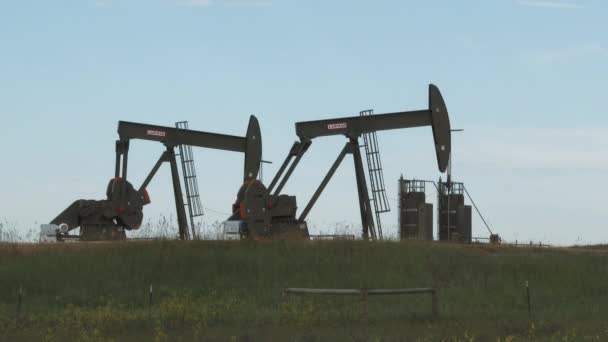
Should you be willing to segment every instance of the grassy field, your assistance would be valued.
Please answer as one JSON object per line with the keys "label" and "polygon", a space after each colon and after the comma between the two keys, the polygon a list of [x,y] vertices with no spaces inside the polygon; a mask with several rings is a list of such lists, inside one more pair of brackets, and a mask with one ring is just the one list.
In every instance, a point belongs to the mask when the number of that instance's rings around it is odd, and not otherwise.
{"label": "grassy field", "polygon": [[[513,248],[483,245],[459,245],[417,242],[269,242],[156,241],[120,243],[70,243],[51,245],[3,244],[0,250],[0,340],[97,341],[113,340],[308,341],[341,340],[367,341],[417,340],[424,341],[455,341],[608,340],[608,250],[582,249]],[[282,289],[288,287],[353,288],[386,288],[435,287],[439,289],[439,317],[432,317],[430,296],[369,297],[367,320],[361,317],[362,305],[358,297],[327,297],[282,296]],[[530,284],[531,312],[529,317],[525,285],[526,280]],[[149,286],[153,285],[153,304],[149,303]],[[18,303],[20,286],[23,290],[21,307]]]}

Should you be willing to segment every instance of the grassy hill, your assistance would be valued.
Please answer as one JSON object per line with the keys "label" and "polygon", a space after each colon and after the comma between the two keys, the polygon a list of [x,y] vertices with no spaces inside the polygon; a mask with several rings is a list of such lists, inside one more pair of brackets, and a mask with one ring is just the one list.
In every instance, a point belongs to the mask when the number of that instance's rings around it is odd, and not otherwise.
{"label": "grassy hill", "polygon": [[[280,242],[155,241],[120,243],[69,243],[52,245],[0,244],[0,339],[17,340],[209,340],[278,341],[355,340],[487,341],[554,340],[608,340],[608,250],[579,249],[516,248],[482,245],[461,245],[419,242],[391,242],[371,243],[360,241],[314,242]],[[283,296],[282,289],[288,287],[339,288],[386,288],[437,287],[440,316],[432,317],[430,296],[424,295],[369,297],[367,320],[362,317],[362,305],[358,297],[311,296]],[[529,317],[525,281],[530,283],[531,313]],[[153,303],[149,303],[149,285],[153,287]],[[20,312],[18,302],[20,286],[23,290]]]}

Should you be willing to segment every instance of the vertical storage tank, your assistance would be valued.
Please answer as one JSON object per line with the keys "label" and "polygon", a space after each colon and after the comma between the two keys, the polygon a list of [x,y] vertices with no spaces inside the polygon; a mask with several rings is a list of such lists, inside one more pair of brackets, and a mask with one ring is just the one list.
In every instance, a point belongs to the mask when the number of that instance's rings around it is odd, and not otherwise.
{"label": "vertical storage tank", "polygon": [[432,204],[426,203],[425,186],[425,181],[415,180],[405,180],[402,175],[398,181],[399,197],[399,235],[401,240],[410,239],[433,240],[433,208]]}
{"label": "vertical storage tank", "polygon": [[437,202],[438,208],[438,237],[440,241],[452,241],[471,242],[472,230],[472,225],[471,206],[465,205],[464,196],[464,187],[463,183],[457,183],[449,181],[443,182],[440,177],[438,184],[438,198]]}

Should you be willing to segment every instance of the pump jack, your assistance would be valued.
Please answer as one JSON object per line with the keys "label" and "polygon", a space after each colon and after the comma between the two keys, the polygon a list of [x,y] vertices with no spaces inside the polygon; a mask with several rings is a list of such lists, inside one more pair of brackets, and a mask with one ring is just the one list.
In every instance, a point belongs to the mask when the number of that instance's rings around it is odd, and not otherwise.
{"label": "pump jack", "polygon": [[[60,214],[48,225],[42,225],[42,232],[55,232],[57,240],[72,238],[87,240],[121,240],[126,238],[125,230],[138,229],[143,221],[143,206],[149,204],[150,200],[146,188],[163,163],[167,161],[170,165],[177,213],[180,240],[189,239],[188,226],[175,153],[175,146],[186,145],[244,153],[244,182],[248,183],[256,179],[260,165],[262,152],[262,144],[259,124],[256,117],[251,115],[245,137],[196,131],[137,123],[120,121],[118,125],[119,140],[116,141],[116,154],[115,177],[110,181],[106,192],[107,200],[77,200]],[[162,143],[166,148],[138,190],[127,180],[129,145],[131,139],[154,141]],[[78,227],[82,228],[79,236],[69,235],[69,232]]]}
{"label": "pump jack", "polygon": [[[240,207],[229,220],[241,224],[241,231],[245,231],[248,236],[256,238],[274,237],[295,232],[301,236],[309,237],[305,219],[339,166],[347,154],[353,154],[362,227],[363,239],[377,239],[359,145],[359,138],[362,134],[384,130],[431,126],[433,133],[439,172],[445,172],[449,161],[451,146],[451,134],[448,112],[439,89],[431,84],[429,88],[429,108],[424,110],[379,114],[368,116],[345,117],[296,123],[296,133],[299,139],[292,146],[284,162],[267,188],[258,182],[245,183],[239,192],[235,207]],[[345,135],[348,140],[334,163],[306,206],[296,220],[295,213],[297,208],[295,197],[280,194],[290,177],[315,138],[334,135]]]}
{"label": "pump jack", "polygon": [[[429,85],[429,108],[424,110],[339,118],[296,123],[296,133],[299,139],[292,146],[286,158],[268,188],[256,179],[261,163],[262,145],[259,124],[255,117],[251,115],[246,136],[242,137],[120,121],[118,127],[119,139],[116,143],[116,155],[115,178],[110,181],[106,191],[107,199],[98,201],[92,200],[77,200],[47,225],[42,225],[42,232],[53,232],[58,240],[73,238],[85,240],[110,240],[127,238],[124,230],[138,229],[143,219],[143,206],[151,203],[146,188],[162,164],[169,161],[171,168],[180,238],[188,240],[188,228],[174,148],[180,144],[245,153],[244,182],[232,207],[232,214],[225,224],[236,226],[241,236],[254,239],[275,238],[309,238],[309,233],[305,219],[337,169],[347,154],[353,155],[359,201],[363,238],[377,239],[358,140],[362,134],[384,130],[432,126],[439,171],[445,172],[450,158],[451,142],[449,115],[439,89],[433,85]],[[297,205],[295,196],[280,194],[296,167],[316,137],[344,135],[348,141],[301,214],[296,218]],[[161,142],[166,148],[143,183],[137,191],[127,179],[127,174],[129,143],[133,138]],[[69,232],[78,227],[82,228],[79,236],[70,236]]]}

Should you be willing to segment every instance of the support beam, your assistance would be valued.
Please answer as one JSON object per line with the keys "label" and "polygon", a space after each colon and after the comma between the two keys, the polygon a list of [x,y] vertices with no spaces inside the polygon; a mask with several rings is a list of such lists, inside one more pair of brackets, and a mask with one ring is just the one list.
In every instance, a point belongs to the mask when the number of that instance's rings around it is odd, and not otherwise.
{"label": "support beam", "polygon": [[299,151],[299,148],[301,143],[297,140],[292,146],[290,152],[286,158],[271,182],[267,189],[267,193],[271,193],[274,187],[279,180],[283,174],[285,170],[295,155],[297,155],[297,151]]}
{"label": "support beam", "polygon": [[[118,128],[118,133],[120,137],[120,142],[126,142],[126,150],[128,150],[128,141],[131,139],[136,139],[161,142],[166,146],[172,146],[185,145],[229,151],[240,152],[244,154],[244,181],[255,179],[258,175],[261,161],[262,149],[262,143],[261,132],[257,118],[251,114],[245,137],[191,130],[186,130],[178,128],[122,121],[119,121]],[[124,152],[122,156],[127,156]]]}
{"label": "support beam", "polygon": [[298,219],[300,222],[305,220],[308,214],[329,182],[333,175],[344,159],[347,153],[352,153],[352,147],[351,143],[347,143],[344,147],[332,166],[321,183],[304,210],[303,211]]}
{"label": "support beam", "polygon": [[147,187],[156,173],[157,173],[163,162],[165,162],[169,161],[169,152],[165,151],[158,160],[151,171],[142,184],[138,191],[140,193],[144,191]]}
{"label": "support beam", "polygon": [[429,106],[427,110],[408,111],[392,113],[378,114],[371,116],[362,116],[344,117],[296,123],[296,133],[301,140],[309,140],[323,136],[342,135],[352,138],[357,138],[363,134],[384,130],[400,129],[427,126],[432,127],[439,170],[444,173],[447,169],[451,148],[451,132],[449,118],[446,106],[442,96],[438,88],[431,84],[429,88]]}
{"label": "support beam", "polygon": [[124,185],[128,179],[127,180],[128,161],[129,145],[129,141],[127,140],[121,142],[122,146],[121,145],[122,163],[122,173],[120,176],[125,182],[122,187],[121,192],[121,208],[127,208],[128,203],[127,202],[126,189],[128,188]]}
{"label": "support beam", "polygon": [[171,167],[171,171],[173,184],[177,215],[178,224],[179,232],[179,236],[181,240],[187,240],[189,239],[187,218],[183,198],[176,159],[174,149],[175,148],[171,146],[167,146],[167,152]]}
{"label": "support beam", "polygon": [[368,239],[371,232],[371,238],[375,240],[377,239],[370,202],[366,181],[363,165],[358,142],[358,139],[351,138],[350,143],[353,147],[353,153],[358,193],[361,218],[363,234],[364,239]]}
{"label": "support beam", "polygon": [[273,195],[279,195],[281,191],[285,185],[306,151],[311,144],[311,141],[302,141],[298,148],[297,155],[296,153],[295,159],[289,168],[287,172],[278,186]]}
{"label": "support beam", "polygon": [[361,134],[383,130],[397,129],[430,126],[432,122],[431,113],[428,109],[427,110],[413,111],[392,113],[378,114],[371,116],[360,116],[346,117],[324,120],[301,122],[296,123],[296,134],[302,139],[313,139],[318,137],[335,135],[360,136]]}
{"label": "support beam", "polygon": [[120,121],[118,127],[118,133],[121,140],[136,139],[162,142],[162,143],[175,146],[180,144],[215,149],[239,152],[246,152],[246,138],[236,136],[190,130],[182,130],[172,127],[161,126],[130,122]]}
{"label": "support beam", "polygon": [[119,178],[120,177],[121,165],[122,154],[123,146],[123,142],[119,140],[117,140],[115,144],[116,159],[115,162],[115,178]]}

